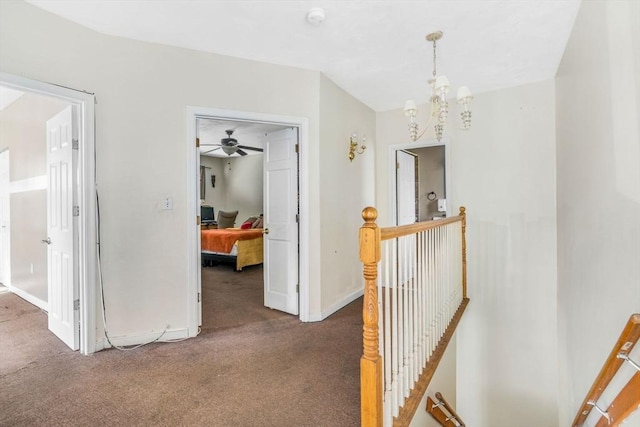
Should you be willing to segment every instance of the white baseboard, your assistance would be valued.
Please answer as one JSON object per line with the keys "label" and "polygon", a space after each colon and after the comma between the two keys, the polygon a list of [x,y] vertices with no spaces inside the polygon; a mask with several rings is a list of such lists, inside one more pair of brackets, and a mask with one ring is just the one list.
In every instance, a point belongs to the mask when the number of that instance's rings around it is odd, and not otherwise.
{"label": "white baseboard", "polygon": [[111,348],[112,346],[123,347],[133,346],[153,342],[170,342],[174,340],[180,340],[188,338],[188,328],[182,328],[178,329],[168,329],[160,339],[157,338],[162,334],[162,331],[139,334],[134,335],[114,336],[109,337],[110,344],[105,337],[96,341],[96,351]]}
{"label": "white baseboard", "polygon": [[310,315],[309,322],[314,322],[321,321],[325,319],[363,295],[365,289],[359,289],[344,297],[325,310],[322,311],[320,315]]}
{"label": "white baseboard", "polygon": [[45,312],[49,312],[49,307],[48,302],[44,301],[43,300],[32,295],[8,283],[3,285],[8,288],[11,292],[17,295],[28,302],[36,306]]}

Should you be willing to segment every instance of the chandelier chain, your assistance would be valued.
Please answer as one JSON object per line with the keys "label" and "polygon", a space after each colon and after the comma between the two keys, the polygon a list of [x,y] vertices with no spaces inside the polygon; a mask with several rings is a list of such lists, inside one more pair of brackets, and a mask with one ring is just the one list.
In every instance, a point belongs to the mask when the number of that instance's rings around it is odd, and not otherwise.
{"label": "chandelier chain", "polygon": [[436,63],[436,41],[434,38],[433,43],[433,78],[434,80],[437,76]]}

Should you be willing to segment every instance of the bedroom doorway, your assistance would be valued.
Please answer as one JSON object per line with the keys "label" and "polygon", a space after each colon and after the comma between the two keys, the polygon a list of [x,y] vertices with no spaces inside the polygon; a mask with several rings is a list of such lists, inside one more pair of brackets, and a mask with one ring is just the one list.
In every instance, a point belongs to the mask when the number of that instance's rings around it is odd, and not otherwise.
{"label": "bedroom doorway", "polygon": [[[60,267],[43,275],[37,282],[46,282],[45,294],[48,301],[43,301],[49,320],[48,328],[72,349],[87,355],[96,351],[95,285],[96,257],[95,214],[94,95],[89,93],[0,72],[0,87],[19,93],[23,105],[14,104],[13,114],[20,117],[19,122],[36,124],[31,128],[37,132],[18,133],[23,138],[7,135],[3,139],[7,144],[45,140],[42,152],[36,153],[32,150],[20,158],[22,167],[27,159],[40,161],[29,172],[37,171],[36,175],[9,175],[9,197],[15,199],[15,206],[40,207],[48,212],[45,216],[47,223],[44,229],[31,234],[15,229],[23,218],[33,218],[27,213],[15,216],[15,220],[9,222],[8,233],[15,232],[22,244],[28,241],[39,248],[46,244],[48,266]],[[15,250],[16,256],[11,259],[10,277],[5,277],[9,290],[29,301],[26,295],[34,295],[32,282],[27,279],[21,281],[26,290],[19,290],[17,277],[35,276],[34,265],[24,268],[19,262],[25,251]],[[38,118],[28,102],[46,102],[52,109],[63,108],[57,115]],[[52,258],[61,260],[64,265],[52,263]]]}
{"label": "bedroom doorway", "polygon": [[[305,220],[307,208],[306,173],[306,160],[307,119],[301,118],[219,110],[194,107],[188,107],[187,111],[190,160],[188,167],[190,187],[188,222],[195,223],[192,219],[198,217],[202,197],[207,205],[213,207],[216,218],[220,209],[239,210],[235,226],[239,227],[248,220],[262,212],[264,223],[264,283],[265,298],[263,304],[297,315],[304,321],[308,318],[307,264],[308,254],[308,225]],[[202,320],[201,226],[196,223],[189,233],[190,249],[190,276],[194,283],[189,292],[190,322],[189,336],[195,336]],[[258,185],[253,181],[247,182],[243,177],[250,177],[258,167],[243,166],[243,161],[250,165],[256,164],[258,156],[263,158],[259,168],[264,182]],[[269,302],[268,293],[275,290],[283,304]],[[223,146],[229,143],[231,137],[244,154]],[[287,194],[283,197],[283,180],[287,175],[290,179]],[[198,133],[206,127],[215,128],[212,136]],[[261,129],[252,137],[242,130],[248,128]],[[282,217],[290,219],[286,227],[291,231],[283,233]],[[284,152],[290,160],[285,172],[281,172],[285,163]],[[253,207],[246,199],[246,194],[253,194],[254,202]],[[282,258],[283,252],[292,255],[288,264]],[[274,280],[285,287],[275,288],[268,283]],[[226,195],[221,185],[231,183]],[[209,160],[205,154],[213,155],[219,160]],[[259,197],[254,193],[257,186],[261,189]],[[280,262],[285,268],[272,268]],[[200,147],[193,143],[197,137]],[[261,198],[258,209],[255,202]],[[284,234],[289,240],[280,239]],[[296,203],[287,206],[286,201]],[[203,193],[201,183],[206,186]],[[273,251],[274,246],[280,250]]]}

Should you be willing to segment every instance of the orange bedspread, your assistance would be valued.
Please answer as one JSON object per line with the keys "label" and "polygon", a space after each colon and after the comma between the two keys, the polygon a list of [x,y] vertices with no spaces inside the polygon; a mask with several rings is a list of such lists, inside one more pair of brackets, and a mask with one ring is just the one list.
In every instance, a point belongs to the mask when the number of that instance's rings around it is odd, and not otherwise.
{"label": "orange bedspread", "polygon": [[212,229],[208,230],[201,230],[201,249],[207,251],[225,253],[230,253],[233,246],[238,240],[248,240],[260,237],[262,236],[262,229]]}

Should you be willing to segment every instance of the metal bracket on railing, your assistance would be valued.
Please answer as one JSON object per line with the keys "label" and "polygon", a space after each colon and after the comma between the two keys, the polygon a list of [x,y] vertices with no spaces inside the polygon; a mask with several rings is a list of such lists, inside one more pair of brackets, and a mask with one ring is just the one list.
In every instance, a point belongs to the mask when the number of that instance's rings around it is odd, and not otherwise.
{"label": "metal bracket on railing", "polygon": [[427,405],[426,410],[440,425],[445,426],[449,425],[452,421],[457,427],[465,427],[464,423],[452,407],[446,402],[441,393],[437,392],[435,395],[435,401],[429,396],[427,396]]}
{"label": "metal bracket on railing", "polygon": [[632,366],[638,371],[640,372],[640,365],[631,359],[627,354],[623,353],[618,353],[617,356],[618,359],[621,359],[627,362]]}
{"label": "metal bracket on railing", "polygon": [[439,402],[435,404],[434,403],[431,407],[431,410],[434,410],[435,409],[444,407],[443,402]]}
{"label": "metal bracket on railing", "polygon": [[610,425],[612,421],[610,416],[608,412],[602,409],[598,406],[596,402],[590,401],[586,403],[588,404],[587,405],[593,406],[601,415],[607,419],[608,423],[608,425]]}

